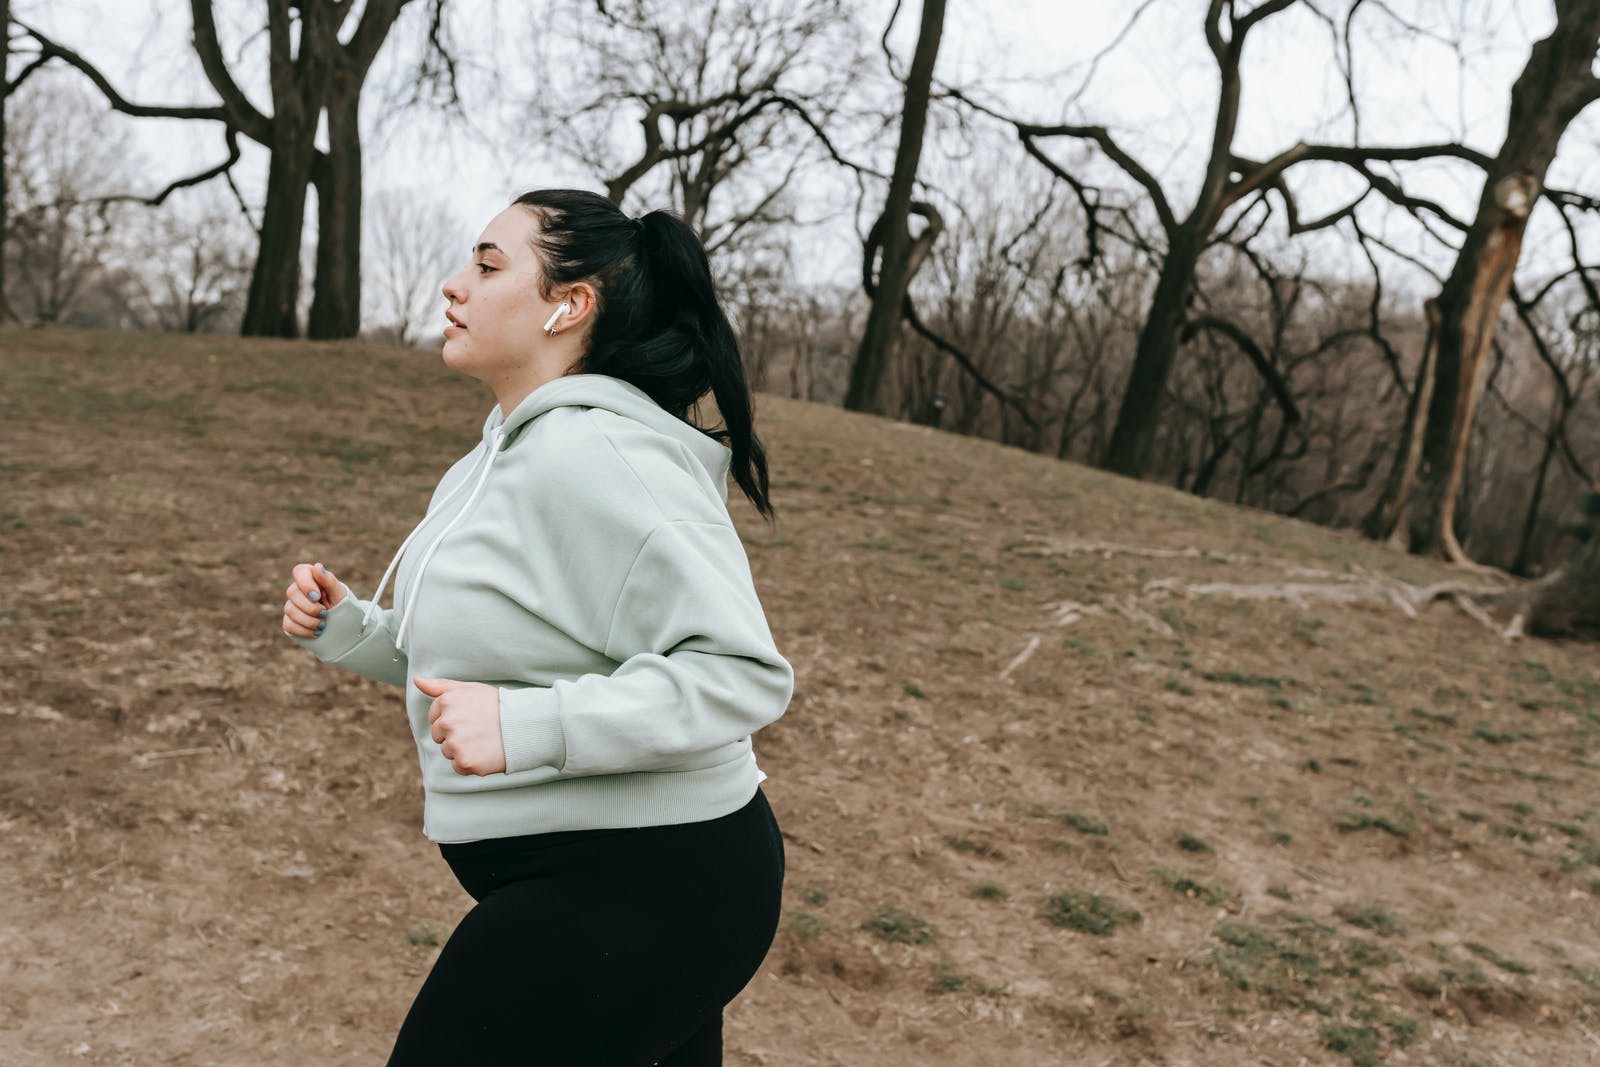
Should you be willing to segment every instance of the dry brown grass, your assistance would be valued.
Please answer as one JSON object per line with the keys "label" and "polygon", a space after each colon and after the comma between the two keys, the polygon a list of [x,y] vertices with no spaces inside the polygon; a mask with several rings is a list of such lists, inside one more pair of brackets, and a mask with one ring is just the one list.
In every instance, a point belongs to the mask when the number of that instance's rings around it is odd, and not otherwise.
{"label": "dry brown grass", "polygon": [[[1385,1062],[1548,1065],[1600,1059],[1600,662],[1591,646],[1502,641],[1446,603],[1409,618],[1387,604],[1185,598],[1172,584],[1309,581],[1294,568],[1426,584],[1455,574],[1342,534],[973,440],[762,395],[756,422],[770,453],[779,525],[769,530],[741,500],[735,511],[776,639],[799,673],[793,706],[755,741],[789,851],[785,923],[761,972],[727,1012],[729,1064],[1268,1064]],[[4,395],[0,716],[4,729],[0,1062],[138,1064],[379,1063],[439,945],[470,902],[420,831],[420,785],[397,691],[322,666],[277,630],[288,566],[320,559],[366,596],[447,464],[472,445],[493,398],[425,355],[370,347],[66,331],[0,332]],[[1138,912],[1097,934],[1055,920],[1083,907]],[[1081,541],[1135,551],[1075,551]]]}

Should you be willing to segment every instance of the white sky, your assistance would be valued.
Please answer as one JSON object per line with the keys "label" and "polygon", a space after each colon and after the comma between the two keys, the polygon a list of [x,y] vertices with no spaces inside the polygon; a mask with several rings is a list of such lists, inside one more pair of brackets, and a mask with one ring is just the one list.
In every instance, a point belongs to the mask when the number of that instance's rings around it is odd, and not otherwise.
{"label": "white sky", "polygon": [[[1025,119],[1103,123],[1162,181],[1179,216],[1189,208],[1208,144],[1217,91],[1215,67],[1201,34],[1202,0],[1156,0],[1099,68],[1076,107],[1064,108],[1068,93],[1082,82],[1088,60],[1112,40],[1138,5],[1129,0],[959,0],[950,4],[936,75]],[[399,188],[429,200],[461,222],[463,254],[485,222],[522,189],[556,184],[596,185],[595,179],[517,131],[517,110],[538,98],[539,76],[523,33],[537,5],[509,0],[456,0],[461,51],[474,58],[497,97],[469,101],[471,122],[483,135],[472,139],[431,113],[387,114],[374,92],[364,102],[367,192]],[[1369,7],[1358,24],[1357,72],[1364,105],[1362,141],[1372,144],[1458,139],[1493,154],[1504,134],[1509,87],[1526,59],[1529,44],[1554,25],[1549,0],[1390,0],[1395,11],[1464,42],[1462,55],[1442,41],[1410,35]],[[188,44],[189,8],[176,0],[12,0],[13,15],[36,24],[97,63],[128,98],[151,102],[215,102]],[[1239,152],[1266,157],[1301,139],[1348,141],[1350,128],[1327,28],[1302,7],[1266,22],[1247,44]],[[222,141],[217,124],[126,119],[147,162],[140,183],[148,191],[221,158]],[[1407,187],[1437,198],[1460,216],[1471,217],[1482,177],[1466,166],[1439,163],[1406,170]],[[1551,184],[1600,192],[1589,179],[1600,140],[1599,104],[1570,129],[1550,178]],[[815,275],[855,276],[860,257],[846,217],[826,227],[804,267]],[[1356,185],[1338,168],[1326,166],[1293,179],[1306,218],[1341,202]],[[259,4],[231,5],[222,27],[224,50],[259,66],[265,39],[245,33]],[[1526,244],[1524,274],[1558,257],[1544,250],[1553,231],[1554,211],[1542,204]],[[906,0],[892,39],[902,68],[908,63],[921,5]],[[863,45],[874,53],[892,0],[862,0]],[[248,193],[264,185],[266,152],[246,142],[245,165],[235,170]],[[395,69],[408,47],[396,34],[386,46],[372,81]],[[258,107],[269,108],[264,73],[238,78]],[[561,62],[559,24],[549,25],[545,45],[551,62]],[[894,148],[892,136],[876,147],[874,163],[887,171]],[[1395,217],[1393,237],[1415,242],[1415,228]],[[1342,241],[1324,241],[1329,255],[1352,255]],[[1057,158],[1075,159],[1082,151],[1061,140]],[[415,25],[427,3],[417,0],[404,16]],[[1013,145],[1017,168],[1038,168]],[[1323,8],[1342,11],[1349,0],[1322,0]],[[1100,165],[1090,173],[1107,180],[1113,172]]]}

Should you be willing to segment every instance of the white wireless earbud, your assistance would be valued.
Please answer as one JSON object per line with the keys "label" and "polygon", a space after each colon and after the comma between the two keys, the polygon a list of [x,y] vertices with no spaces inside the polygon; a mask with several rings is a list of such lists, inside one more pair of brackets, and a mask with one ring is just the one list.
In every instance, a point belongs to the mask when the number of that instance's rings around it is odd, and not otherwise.
{"label": "white wireless earbud", "polygon": [[544,327],[545,331],[553,333],[553,328],[555,323],[561,316],[570,313],[570,306],[567,302],[563,301],[556,309],[552,315],[547,321]]}

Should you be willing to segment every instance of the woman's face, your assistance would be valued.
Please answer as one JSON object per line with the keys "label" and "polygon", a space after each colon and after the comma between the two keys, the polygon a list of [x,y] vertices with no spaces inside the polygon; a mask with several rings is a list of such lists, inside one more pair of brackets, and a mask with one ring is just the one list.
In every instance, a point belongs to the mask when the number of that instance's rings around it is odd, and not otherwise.
{"label": "woman's face", "polygon": [[478,239],[469,262],[443,285],[442,292],[448,301],[442,358],[449,367],[491,384],[519,376],[533,365],[544,336],[543,326],[559,303],[546,300],[538,290],[539,266],[530,241],[536,222],[527,209],[512,204],[492,219]]}

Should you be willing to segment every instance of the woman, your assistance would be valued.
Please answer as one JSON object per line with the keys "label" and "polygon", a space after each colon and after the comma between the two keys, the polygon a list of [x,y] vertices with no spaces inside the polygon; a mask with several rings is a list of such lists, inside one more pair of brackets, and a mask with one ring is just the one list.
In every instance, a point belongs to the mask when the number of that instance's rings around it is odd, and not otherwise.
{"label": "woman", "polygon": [[[768,478],[737,343],[716,296],[702,245],[684,222],[660,210],[632,220],[604,197],[576,190],[538,190],[519,197],[484,229],[468,266],[446,282],[445,364],[486,384],[497,396],[478,445],[445,473],[424,518],[401,545],[369,603],[317,563],[294,566],[282,629],[325,661],[403,688],[424,780],[424,829],[475,903],[445,945],[403,1022],[389,1065],[508,1063],[609,1067],[720,1064],[722,1010],[758,970],[776,932],[785,859],[778,827],[763,793],[749,735],[783,715],[793,691],[794,670],[774,646],[727,503],[728,472],[769,522]],[[690,407],[710,390],[727,429],[703,432],[688,421]],[[393,609],[378,606],[393,574]]]}

